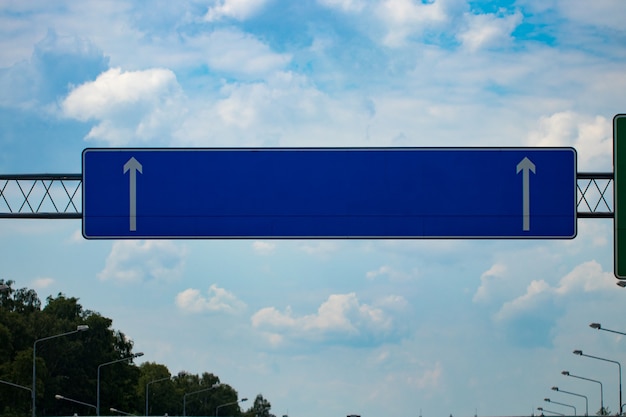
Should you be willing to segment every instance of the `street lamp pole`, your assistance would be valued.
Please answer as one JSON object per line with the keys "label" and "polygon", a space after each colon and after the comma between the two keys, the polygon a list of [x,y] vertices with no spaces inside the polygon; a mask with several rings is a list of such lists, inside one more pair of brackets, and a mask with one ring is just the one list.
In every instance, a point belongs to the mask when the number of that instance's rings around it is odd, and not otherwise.
{"label": "street lamp pole", "polygon": [[130,413],[119,410],[115,408],[111,407],[109,410],[112,412],[115,412],[124,415],[130,416],[134,416],[135,414]]}
{"label": "street lamp pole", "polygon": [[69,335],[80,332],[85,331],[89,329],[89,325],[78,325],[76,329],[72,331],[43,338],[35,340],[33,346],[33,353],[32,376],[32,391],[31,389],[32,397],[32,417],[36,417],[36,348],[38,342],[44,341],[60,337]]}
{"label": "street lamp pole", "polygon": [[563,406],[569,407],[574,409],[574,416],[578,415],[577,414],[577,411],[575,406],[568,404],[553,401],[549,398],[544,398],[544,401],[556,404]]}
{"label": "street lamp pole", "polygon": [[80,401],[65,397],[61,395],[57,394],[56,393],[55,398],[58,400],[63,400],[75,403],[89,407],[93,408],[97,408],[94,405],[90,404]]}
{"label": "street lamp pole", "polygon": [[96,411],[96,415],[99,416],[100,404],[100,371],[101,367],[112,364],[125,361],[131,360],[137,357],[143,356],[142,351],[131,356],[116,360],[105,363],[99,365],[97,369],[97,394]]}
{"label": "street lamp pole", "polygon": [[220,405],[217,406],[215,412],[215,417],[217,417],[219,408],[221,408],[227,406],[236,404],[240,402],[244,402],[247,401],[247,398],[242,398],[242,399],[237,401],[224,404]]}
{"label": "street lamp pole", "polygon": [[561,416],[565,416],[565,414],[560,413],[548,410],[541,407],[537,407],[537,410],[542,411],[542,415],[544,411],[548,413],[557,415]]}
{"label": "street lamp pole", "polygon": [[619,377],[619,414],[622,415],[622,377],[621,364],[617,361],[603,358],[586,354],[583,353],[582,350],[575,350],[572,352],[576,355],[583,356],[595,359],[613,363],[618,365]]}
{"label": "street lamp pole", "polygon": [[211,390],[220,386],[221,385],[219,382],[214,384],[211,387],[192,392],[188,393],[185,393],[183,397],[183,416],[185,417],[186,415],[186,400],[187,396],[196,394],[204,392]]}
{"label": "street lamp pole", "polygon": [[554,386],[551,389],[555,391],[564,393],[580,397],[582,397],[585,399],[586,409],[585,416],[588,416],[588,400],[587,396],[571,392],[569,392],[564,390],[560,390],[558,387]]}
{"label": "street lamp pole", "polygon": [[601,330],[618,334],[626,336],[626,333],[625,333],[618,331],[607,329],[603,327],[602,327],[600,323],[591,323],[589,326],[592,328],[599,330]]}
{"label": "street lamp pole", "polygon": [[168,380],[171,378],[169,377],[165,377],[167,378],[162,378],[150,381],[146,384],[146,388],[145,393],[146,397],[145,404],[145,416],[148,416],[149,394],[149,385],[154,383],[163,381]]}
{"label": "street lamp pole", "polygon": [[567,371],[562,371],[562,375],[568,376],[572,377],[589,381],[598,383],[600,386],[600,391],[601,407],[600,411],[604,412],[603,399],[603,387],[601,381],[591,379],[571,374]]}

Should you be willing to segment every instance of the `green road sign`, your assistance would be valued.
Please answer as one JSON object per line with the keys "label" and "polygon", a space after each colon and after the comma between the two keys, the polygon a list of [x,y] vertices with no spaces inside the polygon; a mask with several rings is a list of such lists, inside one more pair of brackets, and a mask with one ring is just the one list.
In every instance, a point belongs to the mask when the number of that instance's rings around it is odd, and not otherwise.
{"label": "green road sign", "polygon": [[626,279],[626,114],[619,114],[614,117],[613,124],[613,141],[614,145],[613,154],[614,159],[613,163],[614,181],[614,270],[615,276],[619,279]]}

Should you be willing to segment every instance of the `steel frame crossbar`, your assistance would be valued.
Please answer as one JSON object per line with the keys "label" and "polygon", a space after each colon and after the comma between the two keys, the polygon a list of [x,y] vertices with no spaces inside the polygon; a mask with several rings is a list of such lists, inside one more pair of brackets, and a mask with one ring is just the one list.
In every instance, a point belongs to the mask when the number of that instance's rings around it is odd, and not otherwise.
{"label": "steel frame crossbar", "polygon": [[80,201],[82,184],[82,174],[14,174],[10,175],[0,175],[0,218],[38,218],[57,219],[82,218],[82,205]]}
{"label": "steel frame crossbar", "polygon": [[[0,218],[34,218],[57,219],[82,219],[82,174],[18,174],[0,175]],[[612,195],[614,182],[614,173],[591,173],[577,173],[577,218],[614,218]],[[19,193],[11,192],[19,189]]]}

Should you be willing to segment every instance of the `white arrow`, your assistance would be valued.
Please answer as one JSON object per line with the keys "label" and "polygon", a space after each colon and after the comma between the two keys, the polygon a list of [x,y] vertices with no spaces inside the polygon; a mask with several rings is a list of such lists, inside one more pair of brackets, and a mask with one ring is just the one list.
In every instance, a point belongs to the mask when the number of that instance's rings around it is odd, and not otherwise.
{"label": "white arrow", "polygon": [[130,205],[129,213],[130,223],[130,231],[136,231],[136,172],[142,173],[142,166],[133,156],[123,165],[124,173],[130,171],[130,188],[129,186],[130,194],[130,199],[129,197]]}
{"label": "white arrow", "polygon": [[523,186],[522,184],[523,192],[523,231],[530,231],[530,182],[529,173],[531,170],[534,174],[536,169],[534,164],[526,156],[522,161],[518,163],[517,168],[518,175],[521,170],[523,174]]}

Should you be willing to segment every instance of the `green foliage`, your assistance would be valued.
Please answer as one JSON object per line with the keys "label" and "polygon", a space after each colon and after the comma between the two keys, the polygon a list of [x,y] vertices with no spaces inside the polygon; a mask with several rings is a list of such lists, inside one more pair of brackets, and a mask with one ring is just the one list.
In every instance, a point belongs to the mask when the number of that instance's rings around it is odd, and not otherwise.
{"label": "green foliage", "polygon": [[[199,376],[182,371],[173,377],[165,365],[147,362],[137,366],[129,358],[133,356],[133,343],[120,331],[112,329],[112,320],[82,307],[78,299],[60,293],[55,297],[48,297],[44,308],[34,290],[13,288],[14,282],[0,279],[0,283],[9,286],[8,290],[0,292],[0,415],[8,417],[31,415],[33,350],[36,344],[36,376],[37,416],[96,415],[98,368],[100,368],[100,415],[108,415],[111,407],[136,415],[145,415],[147,405],[149,415],[183,415],[183,406],[186,416],[214,416],[218,407],[220,416],[273,417],[269,412],[270,403],[259,394],[250,409],[243,413],[240,408],[241,401],[236,390],[227,384],[220,383],[219,376],[206,372]],[[83,405],[54,398],[58,395],[88,404]],[[80,324],[90,326],[88,331],[73,333]],[[71,333],[62,337],[55,337],[65,333]]]}
{"label": "green foliage", "polygon": [[255,399],[253,404],[244,414],[245,417],[270,417],[273,415],[270,413],[271,407],[270,402],[264,398],[261,394],[258,394]]}

